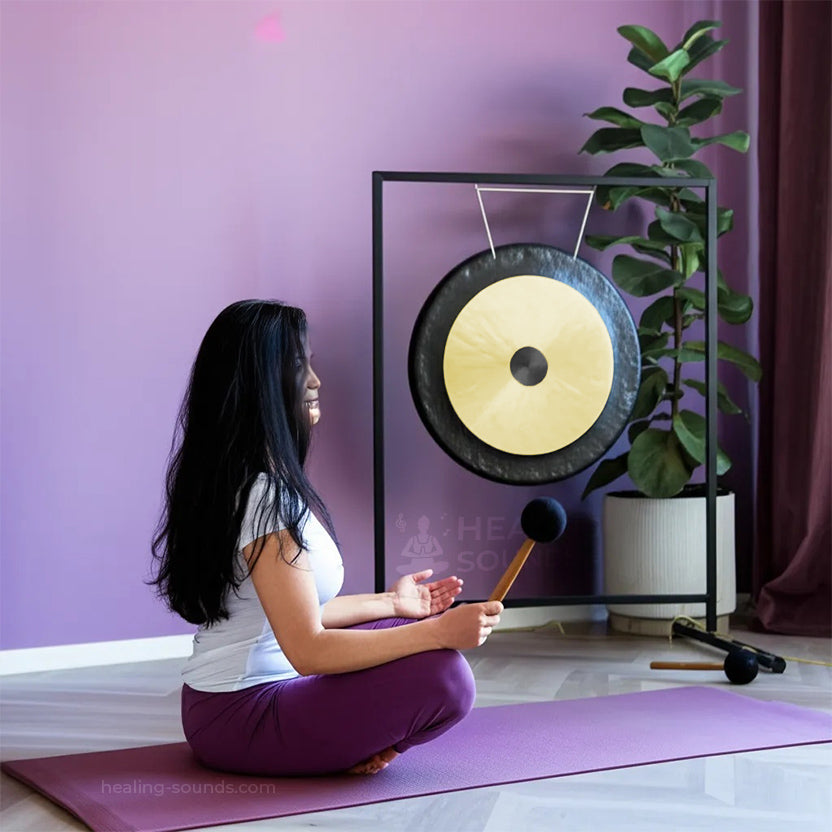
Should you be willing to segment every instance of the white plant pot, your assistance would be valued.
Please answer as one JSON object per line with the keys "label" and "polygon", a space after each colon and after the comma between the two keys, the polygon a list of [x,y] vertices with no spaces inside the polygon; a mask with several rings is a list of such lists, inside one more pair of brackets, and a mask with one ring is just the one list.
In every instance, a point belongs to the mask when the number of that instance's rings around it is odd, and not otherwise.
{"label": "white plant pot", "polygon": [[[664,499],[645,498],[633,491],[605,494],[602,519],[603,539],[604,589],[606,594],[704,594],[706,590],[706,496],[681,496]],[[726,615],[736,609],[734,494],[720,489],[717,498],[717,615]],[[608,604],[608,611],[616,615],[636,618],[670,620],[680,615],[700,618],[705,615],[705,603],[681,603],[677,604]]]}

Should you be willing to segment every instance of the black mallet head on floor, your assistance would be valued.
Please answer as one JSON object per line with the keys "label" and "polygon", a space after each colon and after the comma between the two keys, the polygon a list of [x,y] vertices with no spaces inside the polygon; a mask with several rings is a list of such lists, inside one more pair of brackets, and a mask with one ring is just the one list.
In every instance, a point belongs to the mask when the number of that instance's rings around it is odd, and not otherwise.
{"label": "black mallet head on floor", "polygon": [[740,649],[734,649],[729,652],[724,662],[724,673],[732,684],[748,684],[756,678],[759,668],[759,663],[754,653],[748,650]]}

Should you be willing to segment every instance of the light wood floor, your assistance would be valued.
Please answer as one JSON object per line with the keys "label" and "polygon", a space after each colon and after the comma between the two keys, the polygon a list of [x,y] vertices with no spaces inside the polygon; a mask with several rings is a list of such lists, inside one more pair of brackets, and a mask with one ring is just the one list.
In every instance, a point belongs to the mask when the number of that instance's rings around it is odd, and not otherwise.
{"label": "light wood floor", "polygon": [[[271,820],[210,828],[216,830],[394,830],[410,832],[550,832],[554,830],[637,830],[777,832],[811,832],[832,830],[832,745],[824,744],[691,760],[485,788]],[[179,719],[180,659],[27,674],[2,678],[2,760],[183,741]],[[477,707],[557,699],[569,699],[694,684],[728,685],[721,672],[650,671],[651,659],[706,660],[724,655],[689,641],[607,634],[600,626],[566,625],[566,635],[551,627],[528,632],[495,632],[483,647],[466,653],[478,683]],[[783,701],[832,713],[832,668],[790,661],[784,675],[762,672],[751,685],[730,687],[733,692],[759,699]],[[3,776],[0,803],[0,827],[6,832],[55,832],[87,829],[80,822],[13,779]],[[751,634],[735,628],[734,636],[776,654],[830,662],[830,640]]]}

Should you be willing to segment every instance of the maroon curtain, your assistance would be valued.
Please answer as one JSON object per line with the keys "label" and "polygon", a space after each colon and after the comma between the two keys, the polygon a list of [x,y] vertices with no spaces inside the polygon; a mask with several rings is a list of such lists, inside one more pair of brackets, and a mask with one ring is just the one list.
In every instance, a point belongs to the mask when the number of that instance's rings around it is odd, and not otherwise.
{"label": "maroon curtain", "polygon": [[832,4],[827,0],[771,0],[760,4],[760,115],[759,138],[760,190],[760,357],[764,373],[760,386],[760,437],[757,494],[757,535],[753,576],[758,628],[788,634],[827,636],[832,634],[832,214],[832,180],[830,171],[832,78]]}

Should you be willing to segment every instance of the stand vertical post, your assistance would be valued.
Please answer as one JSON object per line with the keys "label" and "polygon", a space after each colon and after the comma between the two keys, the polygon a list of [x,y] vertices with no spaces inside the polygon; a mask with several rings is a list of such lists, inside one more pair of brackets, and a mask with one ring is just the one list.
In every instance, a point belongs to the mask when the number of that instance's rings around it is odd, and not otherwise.
{"label": "stand vertical post", "polygon": [[382,212],[383,174],[374,171],[372,179],[372,235],[373,291],[372,319],[373,323],[373,439],[374,455],[373,460],[374,482],[374,559],[375,593],[384,592],[385,572],[384,497],[385,491],[384,448],[383,423],[384,413],[383,388],[383,350],[384,344],[383,321],[383,235]]}
{"label": "stand vertical post", "polygon": [[705,188],[707,219],[707,244],[705,347],[706,403],[706,554],[706,629],[711,632],[717,629],[717,518],[716,514],[717,480],[717,330],[717,206],[716,183],[713,179]]}

